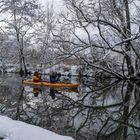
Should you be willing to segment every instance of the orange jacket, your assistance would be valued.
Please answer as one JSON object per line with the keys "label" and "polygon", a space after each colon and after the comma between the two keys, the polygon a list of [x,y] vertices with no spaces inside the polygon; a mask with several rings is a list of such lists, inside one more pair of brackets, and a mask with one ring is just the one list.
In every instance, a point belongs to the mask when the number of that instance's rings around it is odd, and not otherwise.
{"label": "orange jacket", "polygon": [[34,82],[38,82],[41,81],[41,77],[35,76],[33,76],[33,80]]}

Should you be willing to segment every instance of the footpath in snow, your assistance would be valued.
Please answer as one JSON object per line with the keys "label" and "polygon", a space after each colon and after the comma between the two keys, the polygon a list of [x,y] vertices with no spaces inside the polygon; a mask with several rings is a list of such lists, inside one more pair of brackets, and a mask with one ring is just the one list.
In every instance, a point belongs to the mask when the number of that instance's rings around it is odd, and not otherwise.
{"label": "footpath in snow", "polygon": [[25,123],[20,121],[12,120],[11,118],[3,116],[0,116],[0,137],[3,138],[5,139],[3,140],[74,140],[74,139],[68,136],[63,136],[50,131],[36,126]]}

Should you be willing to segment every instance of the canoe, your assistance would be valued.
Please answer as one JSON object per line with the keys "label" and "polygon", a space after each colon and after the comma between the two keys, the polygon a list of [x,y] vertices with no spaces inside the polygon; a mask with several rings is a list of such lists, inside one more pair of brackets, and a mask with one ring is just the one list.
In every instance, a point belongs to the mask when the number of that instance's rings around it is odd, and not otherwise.
{"label": "canoe", "polygon": [[58,83],[52,83],[47,81],[35,82],[34,82],[30,80],[25,80],[24,79],[23,84],[33,85],[42,86],[55,87],[53,88],[58,87],[65,87],[76,88],[81,84],[77,83],[60,83],[62,82]]}

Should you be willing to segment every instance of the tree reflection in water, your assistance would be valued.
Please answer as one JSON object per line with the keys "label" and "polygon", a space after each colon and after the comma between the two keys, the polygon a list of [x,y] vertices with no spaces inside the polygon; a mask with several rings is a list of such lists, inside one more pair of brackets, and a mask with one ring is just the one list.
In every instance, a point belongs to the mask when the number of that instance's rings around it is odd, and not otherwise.
{"label": "tree reflection in water", "polygon": [[31,87],[24,87],[21,85],[18,86],[0,85],[1,90],[0,93],[0,107],[1,105],[0,113],[6,115],[15,119],[27,122],[36,125],[40,126],[58,133],[71,136],[77,140],[115,140],[139,139],[140,133],[140,93],[140,83],[136,83],[128,81],[115,81],[108,79],[100,80],[102,79],[92,79],[88,80],[84,79],[79,90],[79,93],[73,92],[63,91],[59,91],[59,94],[55,93],[55,98],[52,99],[49,88],[41,88],[38,95],[35,98]]}

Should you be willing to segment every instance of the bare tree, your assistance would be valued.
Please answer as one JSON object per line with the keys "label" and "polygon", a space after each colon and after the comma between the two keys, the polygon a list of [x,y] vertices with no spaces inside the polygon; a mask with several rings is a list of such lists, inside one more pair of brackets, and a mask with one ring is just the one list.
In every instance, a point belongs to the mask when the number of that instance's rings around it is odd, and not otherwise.
{"label": "bare tree", "polygon": [[[24,53],[24,49],[26,44],[25,43],[27,38],[30,38],[29,35],[32,32],[34,24],[40,21],[40,18],[39,18],[41,14],[40,15],[41,11],[39,5],[36,0],[31,0],[27,2],[26,0],[23,1],[21,0],[14,1],[16,0],[5,0],[7,1],[2,0],[0,3],[1,12],[7,13],[8,16],[9,14],[9,18],[5,20],[2,21],[6,23],[7,23],[8,31],[9,31],[8,35],[10,36],[11,35],[15,36],[18,48],[19,54],[20,73],[21,77],[23,74],[23,72],[27,73],[27,69],[26,67]],[[14,34],[13,32],[14,30]]]}
{"label": "bare tree", "polygon": [[[67,43],[70,48],[74,50],[67,53],[63,50],[63,54],[69,54],[69,57],[73,55],[82,59],[87,63],[93,67],[96,67],[97,69],[101,69],[105,72],[115,76],[115,77],[123,79],[124,78],[129,78],[134,77],[135,71],[135,67],[134,62],[136,58],[140,59],[138,50],[137,52],[137,47],[135,43],[139,38],[140,36],[138,31],[133,29],[134,24],[134,17],[131,17],[132,11],[128,6],[136,6],[133,4],[137,1],[129,2],[128,0],[124,0],[119,2],[115,0],[99,0],[95,1],[91,0],[64,0],[67,8],[67,14],[62,13],[61,16],[59,27],[65,29],[65,31],[69,36],[65,38],[65,34],[61,34],[59,33],[55,34],[55,41],[65,45]],[[100,62],[104,61],[108,62],[106,58],[112,58],[119,59],[122,65],[122,72],[117,73],[112,69],[108,67],[103,67],[96,61]],[[98,59],[92,64],[87,60],[79,56],[79,52],[82,52],[87,55],[90,56],[96,51],[97,52],[94,56],[96,57],[98,53]],[[127,68],[127,73],[123,70]],[[64,47],[61,45],[59,49]],[[92,49],[92,54],[91,54],[90,50]],[[136,23],[135,26],[139,26]]]}
{"label": "bare tree", "polygon": [[36,35],[35,40],[36,44],[38,44],[37,48],[40,53],[41,51],[41,57],[40,55],[39,61],[43,64],[49,64],[51,62],[51,58],[53,58],[53,51],[54,53],[53,48],[54,50],[52,40],[53,37],[51,32],[53,31],[55,27],[56,21],[55,13],[53,7],[53,2],[52,4],[48,3],[46,11],[44,13],[43,17],[44,17],[41,23],[39,24],[34,33]]}

